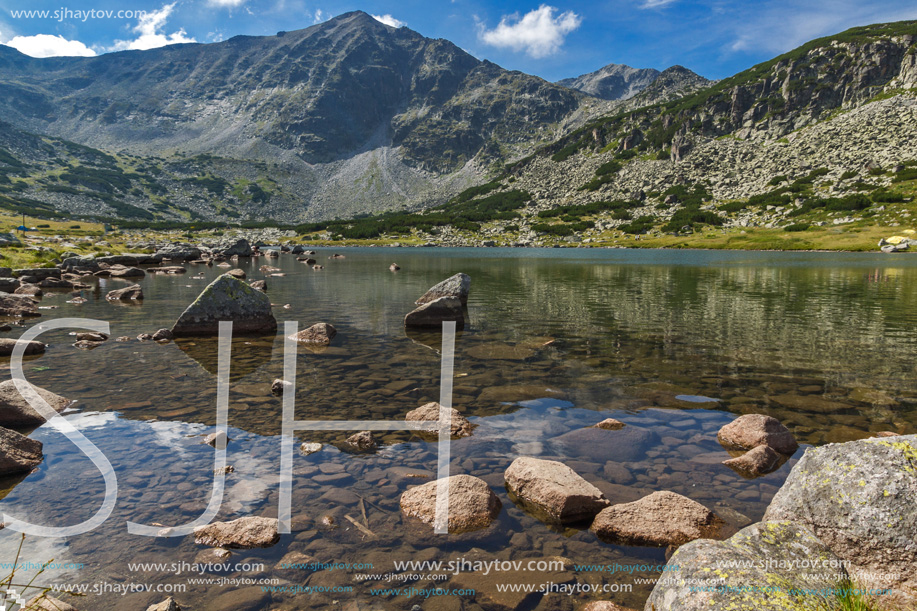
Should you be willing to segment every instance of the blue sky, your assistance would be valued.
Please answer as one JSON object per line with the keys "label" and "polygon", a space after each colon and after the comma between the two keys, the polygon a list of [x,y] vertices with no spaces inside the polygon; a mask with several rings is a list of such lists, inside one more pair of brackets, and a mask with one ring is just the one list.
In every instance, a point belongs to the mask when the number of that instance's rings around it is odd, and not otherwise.
{"label": "blue sky", "polygon": [[[660,69],[679,63],[709,78],[723,78],[812,39],[858,25],[917,18],[917,0],[879,1],[863,0],[607,0],[593,1],[567,0],[494,2],[487,0],[368,0],[360,2],[328,2],[321,0],[0,0],[0,41],[33,56],[98,54],[117,50],[150,48],[176,42],[214,42],[236,35],[271,35],[278,31],[304,28],[351,10],[363,10],[394,26],[405,25],[428,37],[449,39],[479,58],[553,80],[589,72],[611,62]],[[15,16],[18,11],[51,11],[47,18]]]}

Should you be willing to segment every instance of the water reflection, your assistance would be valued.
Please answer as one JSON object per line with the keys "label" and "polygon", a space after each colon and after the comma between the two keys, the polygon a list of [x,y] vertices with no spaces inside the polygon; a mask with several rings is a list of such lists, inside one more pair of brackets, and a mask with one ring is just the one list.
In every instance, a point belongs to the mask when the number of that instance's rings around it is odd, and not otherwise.
{"label": "water reflection", "polygon": [[[431,250],[398,251],[399,274],[387,271],[392,255],[388,250],[348,252],[345,260],[324,260],[327,269],[317,274],[288,255],[271,261],[287,275],[268,278],[271,302],[292,307],[274,310],[278,321],[297,320],[301,329],[323,320],[339,329],[335,344],[321,351],[298,350],[296,419],[403,419],[408,410],[439,398],[440,334],[404,332],[402,318],[428,287],[460,270],[472,276],[467,326],[456,341],[453,405],[478,425],[472,437],[453,442],[451,471],[483,477],[505,504],[498,521],[486,531],[445,541],[402,519],[397,501],[404,490],[435,477],[436,446],[408,432],[384,433],[379,453],[354,457],[336,448],[350,432],[300,432],[301,440],[326,443],[320,452],[294,458],[294,532],[272,549],[235,553],[234,558],[265,562],[263,573],[297,584],[355,587],[353,595],[269,595],[251,588],[192,585],[179,602],[195,608],[327,609],[334,600],[371,600],[368,588],[346,571],[293,571],[274,568],[283,556],[292,552],[321,561],[372,561],[380,573],[392,570],[392,560],[445,559],[479,552],[505,559],[562,555],[578,563],[654,563],[665,559],[665,551],[609,545],[580,530],[555,532],[511,502],[503,488],[503,470],[520,454],[564,461],[615,502],[629,502],[657,490],[672,490],[708,505],[736,529],[758,518],[802,452],[766,476],[749,481],[720,463],[731,456],[716,441],[716,431],[740,413],[766,413],[783,421],[804,445],[861,438],[882,430],[914,432],[917,395],[910,382],[917,360],[916,266],[901,258],[808,254]],[[132,579],[125,563],[192,561],[208,554],[190,539],[156,540],[128,536],[123,522],[179,524],[197,517],[206,505],[212,481],[213,450],[201,442],[215,424],[216,339],[172,343],[109,341],[93,351],[79,351],[65,330],[47,335],[49,352],[24,367],[31,382],[77,401],[78,411],[66,416],[106,453],[119,474],[119,502],[113,517],[98,531],[69,540],[56,556],[87,564],[77,577],[84,582]],[[230,399],[229,476],[220,518],[276,514],[281,402],[269,392],[272,379],[282,377],[282,337],[234,339]],[[5,486],[2,511],[55,525],[78,522],[94,512],[104,487],[92,464],[47,425],[31,433],[45,443],[46,459],[37,472]],[[200,268],[201,281],[188,276],[151,276],[142,280],[145,302],[129,309],[105,302],[103,289],[83,292],[91,301],[78,306],[61,302],[53,314],[110,320],[113,336],[134,336],[168,326],[221,270]],[[94,596],[88,609],[146,608],[162,595]],[[639,608],[651,586],[635,585],[634,592],[614,600]],[[610,416],[627,424],[618,432],[587,428]],[[0,532],[0,551],[6,560],[17,542],[15,534]],[[577,575],[579,581],[621,582],[621,575]],[[394,596],[384,608],[409,609],[418,601]],[[257,259],[241,263],[250,280],[262,278]],[[373,538],[352,527],[347,516],[366,523]],[[151,581],[176,581],[172,576],[149,574]],[[28,552],[40,562],[46,549]]]}

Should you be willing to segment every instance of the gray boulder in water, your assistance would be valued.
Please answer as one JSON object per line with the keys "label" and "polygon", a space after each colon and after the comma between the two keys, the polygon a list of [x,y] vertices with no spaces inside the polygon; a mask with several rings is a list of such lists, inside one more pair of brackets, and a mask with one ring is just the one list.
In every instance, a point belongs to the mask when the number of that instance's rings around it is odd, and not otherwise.
{"label": "gray boulder in water", "polygon": [[43,458],[41,441],[34,440],[14,431],[0,427],[0,476],[28,472],[40,464]]}
{"label": "gray boulder in water", "polygon": [[464,314],[461,302],[455,297],[441,297],[433,301],[424,304],[407,314],[404,320],[405,327],[412,328],[441,328],[443,322],[456,322],[456,329],[464,329]]}
{"label": "gray boulder in water", "polygon": [[[774,497],[764,516],[765,520],[790,520],[810,528],[831,550],[858,571],[862,588],[892,588],[893,594],[882,598],[903,608],[914,608],[917,604],[917,543],[917,435],[875,438],[809,449],[795,466],[784,484]],[[898,577],[891,581],[875,579],[881,575]]]}
{"label": "gray boulder in water", "polygon": [[233,334],[264,334],[276,332],[277,324],[271,309],[270,299],[263,293],[253,288],[245,282],[228,274],[223,274],[213,281],[181,315],[171,329],[173,337],[217,336],[219,321],[233,321]]}
{"label": "gray boulder in water", "polygon": [[458,298],[464,307],[467,303],[471,280],[467,274],[462,273],[458,273],[432,287],[419,299],[415,303],[419,305],[425,304],[436,300],[443,297],[453,297]]}

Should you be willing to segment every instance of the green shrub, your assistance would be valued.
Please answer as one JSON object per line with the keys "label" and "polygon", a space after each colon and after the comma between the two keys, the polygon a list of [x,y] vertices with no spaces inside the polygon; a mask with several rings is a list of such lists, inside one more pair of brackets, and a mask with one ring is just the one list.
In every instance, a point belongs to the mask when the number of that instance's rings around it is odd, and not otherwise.
{"label": "green shrub", "polygon": [[847,180],[854,177],[858,176],[858,172],[850,170],[847,170],[841,175],[840,180]]}
{"label": "green shrub", "polygon": [[772,178],[768,183],[769,186],[776,186],[788,180],[787,176],[783,175],[777,175]]}
{"label": "green shrub", "polygon": [[784,229],[785,231],[790,232],[800,232],[805,231],[809,229],[811,225],[808,223],[793,223],[795,224],[787,225]]}

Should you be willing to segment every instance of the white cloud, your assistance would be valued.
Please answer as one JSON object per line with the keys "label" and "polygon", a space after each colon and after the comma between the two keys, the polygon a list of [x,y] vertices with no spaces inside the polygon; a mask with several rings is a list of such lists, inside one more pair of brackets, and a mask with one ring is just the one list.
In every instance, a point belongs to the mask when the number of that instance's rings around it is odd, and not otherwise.
{"label": "white cloud", "polygon": [[110,50],[114,51],[129,50],[146,50],[172,44],[197,42],[194,38],[188,37],[184,29],[180,29],[170,34],[163,34],[162,31],[169,17],[173,11],[176,3],[172,3],[163,6],[160,10],[149,12],[139,19],[138,23],[133,29],[139,36],[133,40],[116,40]]}
{"label": "white cloud", "polygon": [[646,9],[661,8],[672,4],[678,0],[645,0],[643,4],[639,7]]}
{"label": "white cloud", "polygon": [[555,16],[556,8],[542,4],[538,9],[531,11],[519,19],[518,14],[503,17],[497,27],[491,30],[482,29],[480,35],[483,42],[493,46],[510,48],[516,51],[524,51],[533,58],[541,58],[557,53],[562,46],[567,35],[578,28],[583,20],[570,10]]}
{"label": "white cloud", "polygon": [[79,56],[86,57],[95,56],[97,53],[78,40],[68,40],[58,35],[39,34],[31,36],[16,36],[5,44],[16,49],[26,55],[39,58],[62,56]]}
{"label": "white cloud", "polygon": [[219,7],[229,8],[233,8],[238,7],[245,3],[247,0],[208,0],[208,4]]}
{"label": "white cloud", "polygon": [[329,18],[328,14],[324,13],[321,9],[316,9],[313,18],[313,24],[317,24],[325,21]]}
{"label": "white cloud", "polygon": [[406,26],[406,22],[404,22],[395,18],[389,14],[383,15],[372,15],[373,18],[382,23],[391,27],[396,28],[400,28]]}

